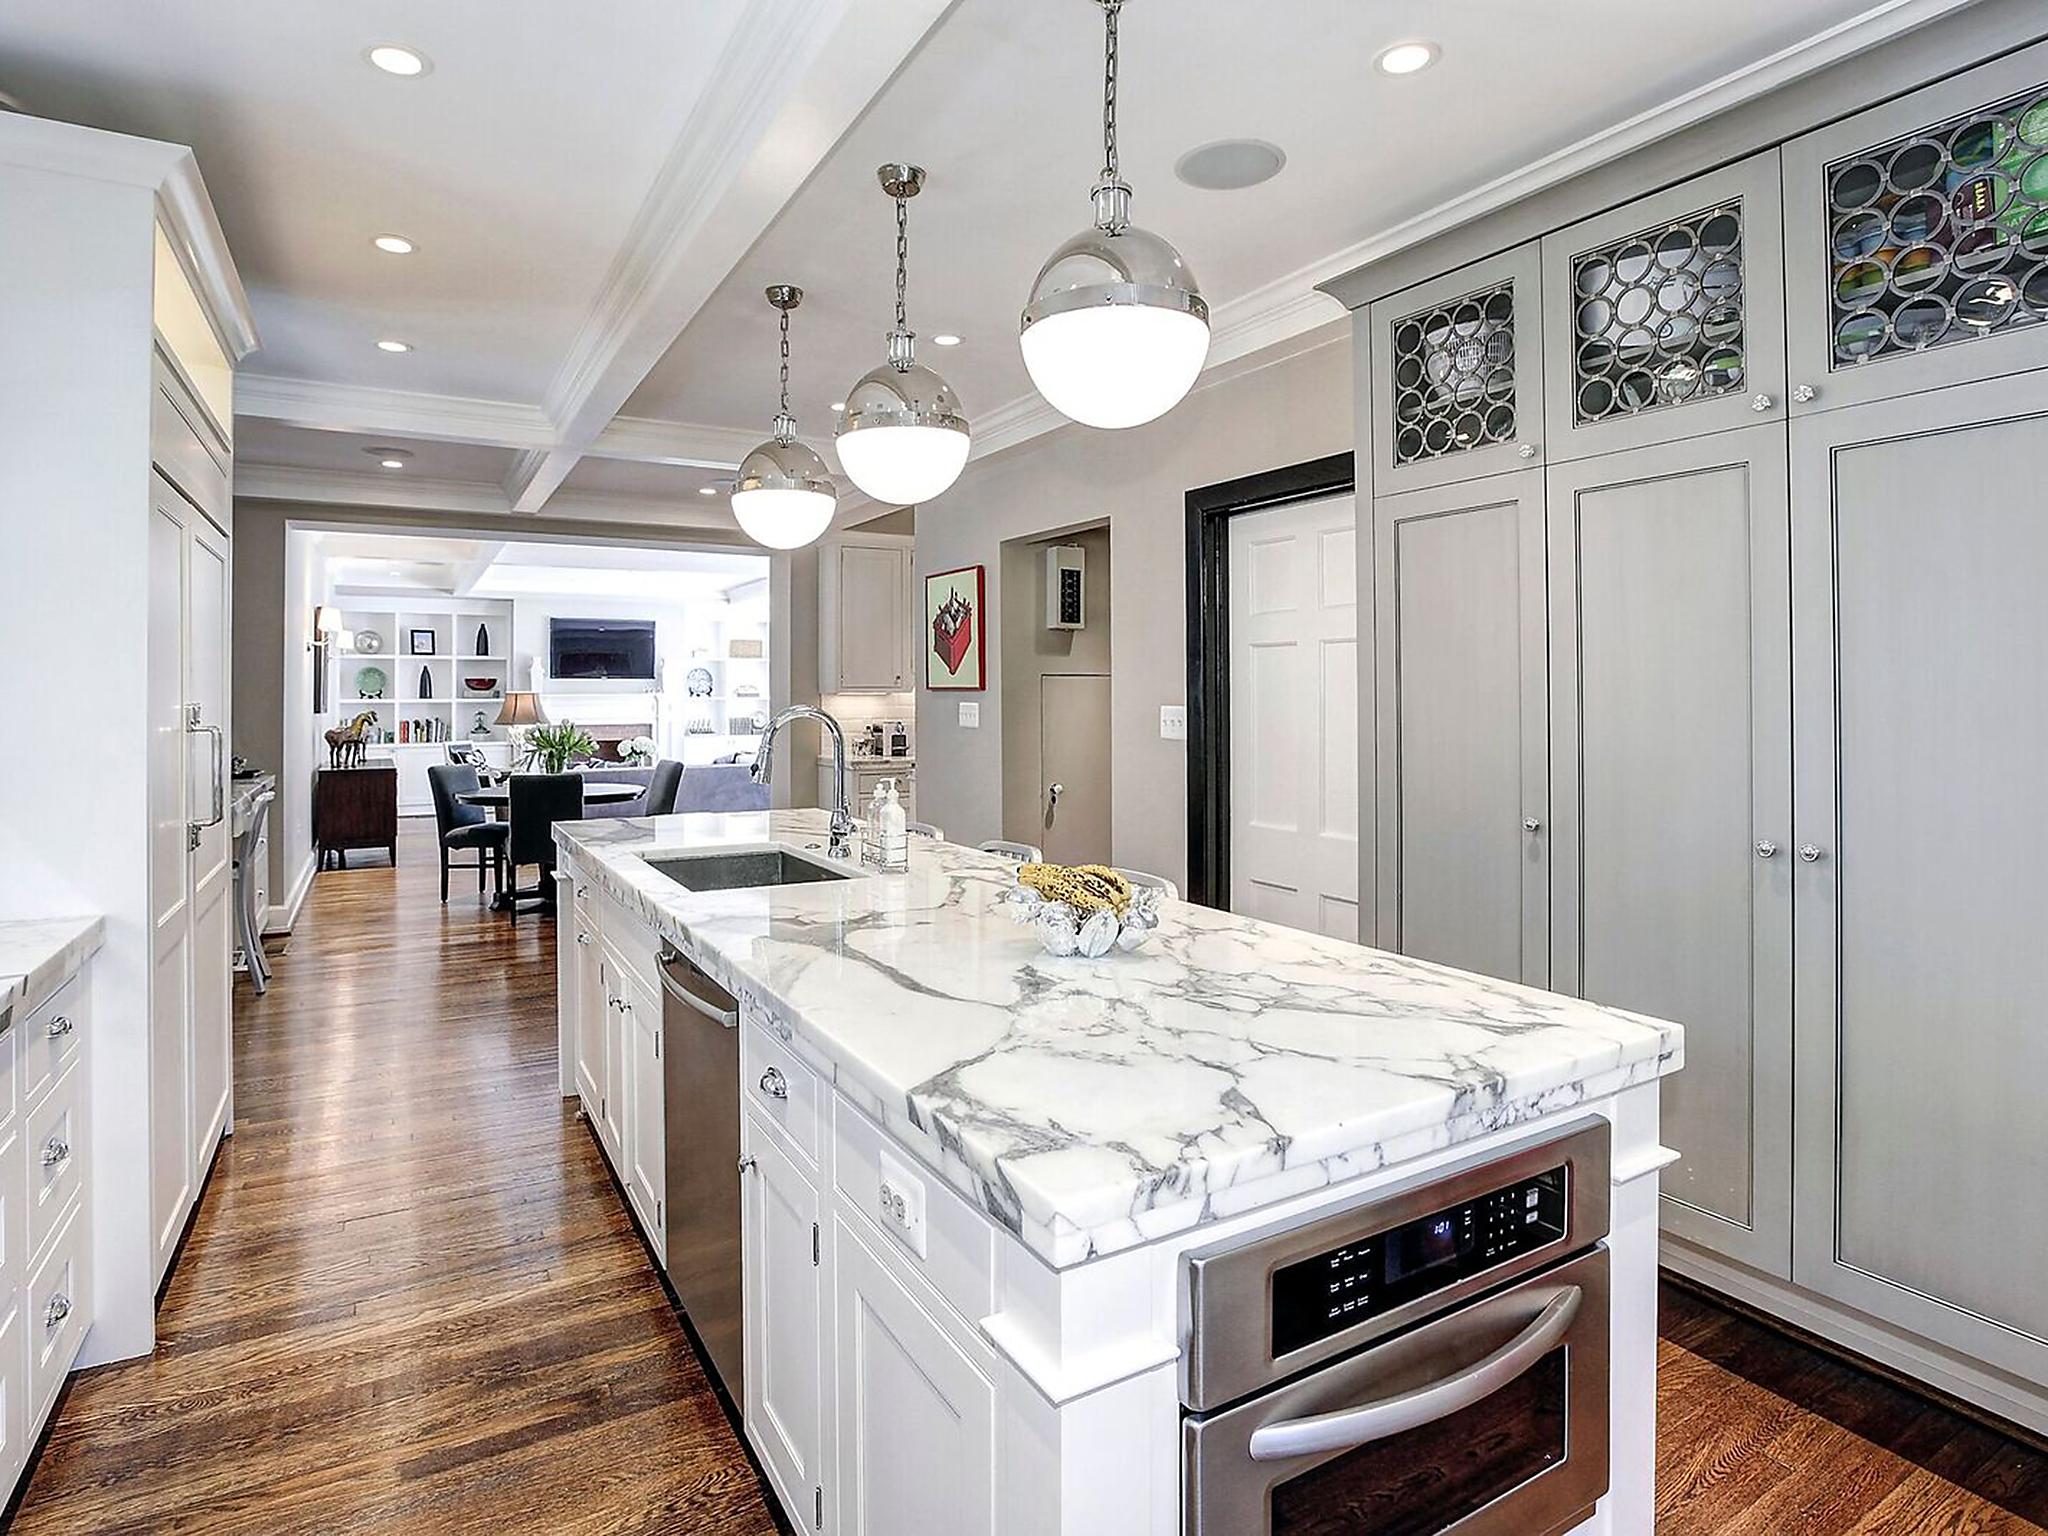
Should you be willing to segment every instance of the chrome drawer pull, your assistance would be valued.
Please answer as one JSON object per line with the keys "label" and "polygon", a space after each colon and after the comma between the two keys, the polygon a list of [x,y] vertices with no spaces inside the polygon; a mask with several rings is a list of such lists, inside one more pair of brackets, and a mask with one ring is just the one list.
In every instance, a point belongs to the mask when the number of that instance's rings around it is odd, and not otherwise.
{"label": "chrome drawer pull", "polygon": [[74,1032],[76,1027],[68,1015],[59,1015],[51,1019],[47,1027],[47,1035],[53,1039],[61,1038]]}
{"label": "chrome drawer pull", "polygon": [[1582,1297],[1580,1287],[1572,1286],[1559,1292],[1520,1334],[1469,1369],[1423,1387],[1360,1407],[1259,1426],[1249,1437],[1248,1453],[1253,1461],[1283,1461],[1334,1450],[1350,1449],[1446,1418],[1491,1396],[1527,1372],[1565,1338],[1577,1316]]}
{"label": "chrome drawer pull", "polygon": [[42,1167],[51,1168],[66,1161],[71,1156],[71,1149],[67,1141],[60,1136],[52,1135],[47,1141],[41,1153]]}
{"label": "chrome drawer pull", "polygon": [[770,1098],[787,1101],[789,1094],[786,1079],[777,1067],[770,1065],[759,1080],[759,1090]]}
{"label": "chrome drawer pull", "polygon": [[46,1329],[55,1329],[70,1315],[72,1308],[71,1299],[61,1293],[52,1296],[47,1304],[44,1319]]}

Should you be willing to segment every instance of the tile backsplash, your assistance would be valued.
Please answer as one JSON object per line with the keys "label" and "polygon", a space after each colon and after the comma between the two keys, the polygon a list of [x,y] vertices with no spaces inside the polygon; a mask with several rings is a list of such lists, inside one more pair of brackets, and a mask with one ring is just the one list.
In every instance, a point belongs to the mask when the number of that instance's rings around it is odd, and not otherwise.
{"label": "tile backsplash", "polygon": [[863,734],[868,723],[879,722],[886,727],[898,721],[903,722],[909,735],[913,755],[916,747],[915,695],[907,692],[899,694],[826,694],[821,698],[820,707],[838,719],[846,733],[850,748]]}

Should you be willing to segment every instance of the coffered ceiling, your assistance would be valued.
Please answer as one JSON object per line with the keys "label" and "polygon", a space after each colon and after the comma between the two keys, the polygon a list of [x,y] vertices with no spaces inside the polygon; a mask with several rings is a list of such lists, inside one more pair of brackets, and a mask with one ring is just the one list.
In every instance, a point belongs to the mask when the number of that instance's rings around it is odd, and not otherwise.
{"label": "coffered ceiling", "polygon": [[[262,342],[238,382],[242,492],[506,516],[539,511],[729,526],[716,485],[764,430],[774,407],[774,324],[761,287],[795,280],[808,292],[794,319],[794,401],[805,436],[830,456],[831,402],[881,357],[892,289],[892,214],[872,175],[882,159],[920,160],[932,178],[911,209],[911,315],[929,360],[956,383],[986,454],[1060,423],[1032,394],[1015,344],[1016,317],[1040,259],[1088,218],[1087,190],[1100,158],[1100,13],[1083,0],[652,0],[306,4],[251,0],[10,0],[0,11],[0,87],[35,112],[193,145],[249,291]],[[1314,282],[1895,35],[1969,0],[1718,0],[1711,6],[1648,6],[1637,0],[1289,0],[1129,0],[1123,22],[1122,146],[1137,219],[1174,239],[1199,275],[1215,314],[1214,366],[1291,343],[1341,314]],[[1277,178],[1242,192],[1202,192],[1173,174],[1190,148],[1237,136],[1276,143],[1288,159]],[[1442,46],[1436,67],[1402,79],[1375,72],[1371,60],[1389,43],[1419,36]],[[390,41],[427,55],[430,72],[405,80],[372,69],[364,51]],[[381,232],[407,236],[417,252],[387,256],[370,245]],[[386,471],[364,448],[406,449],[404,468]]]}

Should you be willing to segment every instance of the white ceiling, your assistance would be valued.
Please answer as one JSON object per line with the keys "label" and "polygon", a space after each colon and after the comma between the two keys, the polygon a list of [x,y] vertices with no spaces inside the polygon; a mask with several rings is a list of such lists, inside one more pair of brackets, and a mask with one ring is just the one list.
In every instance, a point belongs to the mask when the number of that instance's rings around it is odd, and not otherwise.
{"label": "white ceiling", "polygon": [[[1058,424],[1032,397],[1015,345],[1016,317],[1039,261],[1084,221],[1099,155],[1100,13],[1082,0],[612,0],[597,6],[490,0],[351,0],[346,6],[249,0],[9,0],[0,9],[0,87],[48,114],[193,144],[246,282],[264,346],[243,365],[238,474],[261,494],[506,516],[543,510],[716,524],[724,498],[700,497],[764,430],[774,406],[774,325],[761,286],[790,279],[808,290],[794,321],[793,399],[807,438],[830,447],[830,403],[881,357],[891,295],[891,212],[872,175],[882,159],[920,160],[932,179],[911,210],[911,318],[921,335],[957,331],[966,345],[923,351],[959,388],[984,451]],[[1502,179],[1555,174],[1560,155],[1617,152],[1969,0],[1726,0],[1681,7],[1630,0],[1285,0],[1130,0],[1123,18],[1122,147],[1138,220],[1178,243],[1210,297],[1222,363],[1328,323],[1339,311],[1312,286]],[[1289,158],[1276,180],[1244,192],[1199,192],[1171,174],[1187,149],[1234,135],[1272,140]],[[1442,44],[1442,61],[1422,75],[1393,80],[1370,66],[1387,43],[1417,36]],[[433,73],[405,81],[371,70],[361,51],[390,40],[425,51]],[[361,448],[397,444],[415,454],[405,471],[381,472]],[[381,256],[368,241],[389,230],[420,241],[416,256]],[[392,358],[372,345],[392,334],[418,349]],[[398,499],[377,474],[418,487]]]}
{"label": "white ceiling", "polygon": [[723,601],[765,581],[769,565],[763,555],[701,550],[483,540],[380,532],[316,530],[309,534],[330,578],[345,594],[415,592],[483,598],[540,597],[597,597],[664,602]]}

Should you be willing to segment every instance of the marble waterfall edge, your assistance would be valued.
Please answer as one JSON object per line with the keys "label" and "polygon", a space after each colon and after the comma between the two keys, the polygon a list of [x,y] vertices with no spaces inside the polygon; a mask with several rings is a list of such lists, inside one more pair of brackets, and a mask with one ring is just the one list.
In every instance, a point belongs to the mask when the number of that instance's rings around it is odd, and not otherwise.
{"label": "marble waterfall edge", "polygon": [[647,865],[643,858],[776,843],[823,847],[825,813],[795,810],[558,823],[554,836],[584,876],[709,973],[832,1083],[1054,1268],[1137,1245],[1654,1081],[1683,1064],[1679,1026],[1182,902],[1169,903],[1148,947],[1102,960],[1051,957],[996,904],[1014,882],[1014,865],[973,849],[915,838],[909,873],[767,889],[690,892]]}

